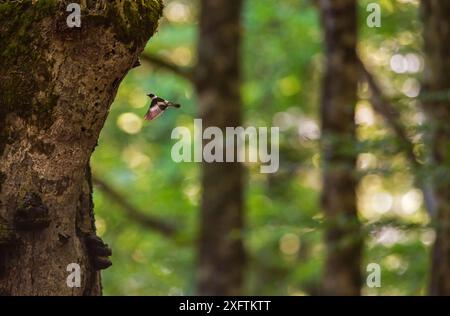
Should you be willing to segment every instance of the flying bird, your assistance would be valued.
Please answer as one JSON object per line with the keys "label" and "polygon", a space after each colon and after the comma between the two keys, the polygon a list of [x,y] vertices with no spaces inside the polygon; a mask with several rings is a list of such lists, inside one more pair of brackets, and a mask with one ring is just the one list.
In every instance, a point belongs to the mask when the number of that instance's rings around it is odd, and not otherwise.
{"label": "flying bird", "polygon": [[164,112],[168,107],[180,108],[180,104],[176,104],[159,97],[153,94],[147,94],[151,99],[151,103],[149,108],[145,116],[145,120],[146,120],[150,121],[154,119]]}

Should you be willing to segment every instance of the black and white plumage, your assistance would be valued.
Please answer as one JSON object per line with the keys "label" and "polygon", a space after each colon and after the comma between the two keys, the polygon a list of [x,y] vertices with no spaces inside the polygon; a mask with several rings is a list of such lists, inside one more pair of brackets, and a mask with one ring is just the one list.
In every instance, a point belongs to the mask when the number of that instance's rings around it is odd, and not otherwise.
{"label": "black and white plumage", "polygon": [[145,116],[145,120],[151,121],[157,117],[162,113],[169,107],[171,106],[177,108],[181,107],[180,106],[179,104],[175,104],[171,102],[157,96],[153,94],[147,94],[151,99],[152,100],[149,108]]}

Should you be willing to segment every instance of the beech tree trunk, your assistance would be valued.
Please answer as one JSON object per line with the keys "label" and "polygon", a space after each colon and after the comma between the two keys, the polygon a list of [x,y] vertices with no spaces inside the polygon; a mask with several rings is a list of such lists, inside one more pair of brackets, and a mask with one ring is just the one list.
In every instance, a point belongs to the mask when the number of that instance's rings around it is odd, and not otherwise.
{"label": "beech tree trunk", "polygon": [[319,0],[325,32],[326,67],[322,95],[322,144],[323,172],[322,207],[325,217],[326,259],[324,269],[323,291],[324,295],[360,295],[361,275],[360,271],[362,242],[356,204],[356,190],[358,182],[355,174],[357,156],[355,147],[356,141],[354,114],[357,98],[358,64],[356,52],[357,36],[356,0]]}
{"label": "beech tree trunk", "polygon": [[[137,60],[139,54],[156,28],[162,9],[160,0],[125,1],[81,1],[81,27],[69,28],[66,20],[70,12],[66,12],[66,6],[73,1],[35,0],[1,1],[0,6],[0,240],[0,295],[101,295],[101,289],[99,269],[108,266],[107,251],[92,252],[101,240],[88,239],[95,234],[89,160],[121,80]],[[65,283],[69,273],[66,267],[72,263],[80,264],[81,271],[81,286],[71,288]]]}
{"label": "beech tree trunk", "polygon": [[[210,163],[202,162],[202,189],[201,216],[199,245],[198,284],[198,294],[203,295],[239,295],[241,292],[244,262],[244,252],[242,240],[243,218],[243,166],[239,163],[214,162]],[[240,50],[241,28],[240,24],[241,0],[202,0],[201,4],[200,31],[198,65],[196,69],[196,84],[200,113],[200,117],[203,121],[203,129],[213,125],[221,128],[225,136],[225,127],[241,126],[240,69]]]}
{"label": "beech tree trunk", "polygon": [[436,230],[436,238],[433,250],[430,295],[450,295],[450,96],[450,51],[448,42],[450,38],[450,1],[428,0],[422,2],[422,11],[424,23],[424,35],[426,62],[423,89],[423,106],[427,114],[431,133],[430,137],[431,165],[435,198],[437,203],[437,213],[434,219]]}

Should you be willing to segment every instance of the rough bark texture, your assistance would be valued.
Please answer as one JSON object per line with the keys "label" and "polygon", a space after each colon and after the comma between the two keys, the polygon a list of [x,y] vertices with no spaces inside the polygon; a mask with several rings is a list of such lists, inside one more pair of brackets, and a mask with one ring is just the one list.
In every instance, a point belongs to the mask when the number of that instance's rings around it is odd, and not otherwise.
{"label": "rough bark texture", "polygon": [[422,10],[424,21],[424,35],[426,62],[424,78],[423,93],[424,100],[423,105],[427,114],[431,132],[430,139],[431,160],[434,191],[437,204],[437,213],[434,219],[436,226],[436,239],[433,250],[430,293],[434,295],[450,295],[450,123],[450,47],[448,43],[450,36],[450,1],[428,0],[422,2]]}
{"label": "rough bark texture", "polygon": [[356,140],[354,118],[354,111],[357,97],[358,63],[356,52],[357,33],[356,0],[319,0],[325,31],[326,66],[322,97],[322,136],[323,174],[322,206],[326,220],[325,236],[326,240],[326,260],[324,270],[323,291],[324,295],[360,295],[361,273],[360,271],[362,243],[357,215],[356,200],[356,188],[358,182],[355,175],[357,154],[355,148]]}
{"label": "rough bark texture", "polygon": [[[243,218],[243,166],[239,163],[208,163],[204,162],[202,166],[202,184],[201,227],[199,243],[198,289],[199,295],[239,295],[241,291],[244,260],[244,253],[242,240]],[[200,116],[203,120],[203,128],[210,126],[216,126],[224,130],[228,126],[232,127],[241,125],[240,74],[240,22],[241,0],[202,0],[202,10],[200,22],[199,56],[196,77],[196,83],[200,112]]]}
{"label": "rough bark texture", "polygon": [[[68,28],[66,6],[72,1],[39,0],[0,1],[0,231],[0,295],[101,295],[100,275],[95,267],[93,255],[85,236],[95,233],[89,160],[121,80],[136,61],[146,42],[156,29],[163,5],[160,0],[134,1],[82,1],[81,28]],[[69,273],[65,270],[69,263],[78,263],[81,267],[81,288],[70,288],[65,284]]]}

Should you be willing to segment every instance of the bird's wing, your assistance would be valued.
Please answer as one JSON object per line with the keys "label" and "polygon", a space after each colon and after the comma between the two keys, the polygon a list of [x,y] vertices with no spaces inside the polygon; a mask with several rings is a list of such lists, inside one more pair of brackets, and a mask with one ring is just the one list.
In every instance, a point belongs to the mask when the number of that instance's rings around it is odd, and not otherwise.
{"label": "bird's wing", "polygon": [[158,106],[154,106],[149,109],[145,116],[145,120],[152,120],[158,116],[163,112],[163,108],[162,110],[161,107]]}
{"label": "bird's wing", "polygon": [[154,100],[155,104],[156,105],[157,105],[162,109],[164,110],[168,105],[168,101],[167,101],[159,97]]}

